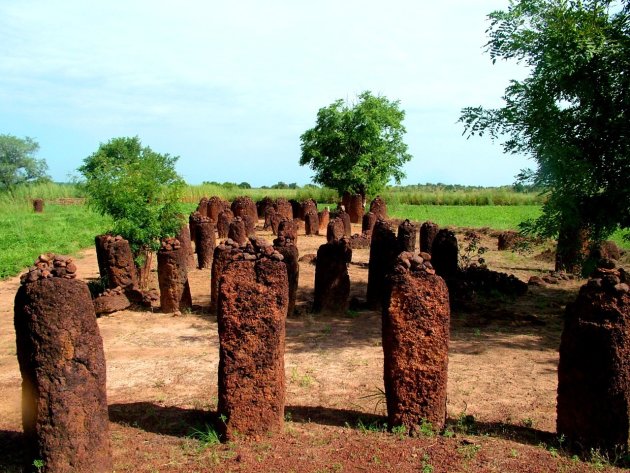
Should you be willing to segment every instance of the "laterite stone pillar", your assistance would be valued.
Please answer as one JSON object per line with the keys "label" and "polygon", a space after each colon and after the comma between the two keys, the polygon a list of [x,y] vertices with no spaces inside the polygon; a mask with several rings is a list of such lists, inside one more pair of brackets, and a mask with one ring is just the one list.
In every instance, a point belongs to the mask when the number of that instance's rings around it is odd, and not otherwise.
{"label": "laterite stone pillar", "polygon": [[195,240],[195,250],[197,254],[198,269],[211,268],[213,254],[216,243],[215,230],[215,224],[207,217],[201,217],[196,225]]}
{"label": "laterite stone pillar", "polygon": [[315,276],[313,312],[330,312],[345,313],[348,307],[348,301],[350,289],[350,282],[347,265],[351,261],[352,251],[346,238],[342,238],[320,246],[317,253]]}
{"label": "laterite stone pillar", "polygon": [[175,313],[192,309],[192,299],[188,279],[188,251],[176,238],[170,238],[162,241],[161,249],[157,253],[158,267],[158,279],[160,291],[160,297],[161,311],[165,313]]}
{"label": "laterite stone pillar", "polygon": [[384,220],[379,219],[375,224],[371,240],[369,265],[368,270],[368,281],[366,298],[369,307],[376,309],[382,307],[385,290],[385,283],[386,277],[390,274],[394,267],[399,252],[397,238],[390,224]]}

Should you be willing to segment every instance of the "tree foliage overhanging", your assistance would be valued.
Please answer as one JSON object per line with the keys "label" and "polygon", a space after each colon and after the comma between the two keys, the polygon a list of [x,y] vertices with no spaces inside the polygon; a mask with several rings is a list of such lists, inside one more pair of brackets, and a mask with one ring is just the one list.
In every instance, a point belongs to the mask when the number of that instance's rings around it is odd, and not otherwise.
{"label": "tree foliage overhanging", "polygon": [[548,197],[541,217],[523,228],[548,236],[554,236],[568,228],[585,230],[592,240],[600,240],[619,228],[630,229],[630,1],[617,2],[610,0],[519,0],[511,2],[507,11],[496,11],[490,14],[489,40],[487,50],[493,62],[499,59],[514,60],[528,67],[528,76],[522,80],[513,80],[505,91],[503,108],[494,109],[472,107],[463,109],[460,119],[469,135],[489,134],[493,139],[502,139],[505,152],[529,154],[537,162],[537,169],[520,175],[546,190]]}
{"label": "tree foliage overhanging", "polygon": [[179,201],[184,187],[184,180],[175,172],[175,164],[178,158],[165,154],[156,153],[148,147],[143,147],[138,137],[120,137],[100,145],[98,150],[84,160],[84,164],[79,169],[85,178],[84,188],[88,197],[88,204],[102,214],[111,216],[114,221],[113,233],[121,235],[128,240],[137,257],[143,251],[157,250],[161,238],[176,235],[182,226]]}
{"label": "tree foliage overhanging", "polygon": [[399,101],[390,101],[385,97],[372,95],[368,90],[359,95],[357,103],[352,105],[340,99],[318,111],[315,127],[306,131],[301,137],[301,152],[300,165],[308,165],[315,171],[314,182],[335,189],[341,194],[345,192],[367,195],[375,195],[393,178],[398,184],[405,175],[401,169],[403,164],[412,159],[402,138],[406,131],[402,123],[406,112],[399,109]]}
{"label": "tree foliage overhanging", "polygon": [[0,190],[8,190],[16,186],[21,184],[40,181],[49,179],[46,174],[47,166],[45,160],[34,158],[39,149],[39,145],[36,141],[29,137],[21,138],[8,134],[0,134]]}

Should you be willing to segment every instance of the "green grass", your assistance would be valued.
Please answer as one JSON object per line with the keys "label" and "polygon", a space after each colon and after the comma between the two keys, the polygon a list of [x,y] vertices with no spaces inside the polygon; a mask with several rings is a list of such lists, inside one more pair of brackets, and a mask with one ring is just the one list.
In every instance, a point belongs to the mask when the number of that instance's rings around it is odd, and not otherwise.
{"label": "green grass", "polygon": [[24,268],[31,265],[39,254],[47,252],[70,255],[74,255],[80,250],[94,245],[94,237],[104,232],[111,224],[111,220],[96,214],[83,205],[59,205],[47,204],[43,214],[37,214],[32,211],[30,204],[0,205],[0,279],[15,275]]}

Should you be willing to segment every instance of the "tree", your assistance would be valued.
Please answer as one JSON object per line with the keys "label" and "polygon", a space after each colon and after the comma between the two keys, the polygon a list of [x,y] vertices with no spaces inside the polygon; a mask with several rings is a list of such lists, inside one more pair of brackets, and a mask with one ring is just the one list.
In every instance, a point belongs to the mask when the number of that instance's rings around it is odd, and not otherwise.
{"label": "tree", "polygon": [[46,173],[47,165],[44,159],[38,159],[34,157],[39,149],[39,145],[36,141],[29,137],[21,138],[8,134],[2,134],[0,137],[0,190],[4,190],[12,188],[20,184],[38,181],[48,179]]}
{"label": "tree", "polygon": [[412,159],[402,138],[406,131],[402,123],[406,112],[399,109],[399,101],[391,102],[385,97],[372,95],[370,91],[366,91],[358,96],[358,101],[354,104],[350,104],[340,99],[318,111],[316,125],[301,135],[301,152],[300,165],[308,165],[315,171],[314,182],[337,190],[340,194],[347,192],[352,194],[375,195],[393,178],[398,184],[405,175],[401,169],[402,165]]}
{"label": "tree", "polygon": [[154,152],[148,147],[143,147],[138,137],[120,137],[100,145],[97,151],[85,159],[79,170],[85,178],[84,188],[88,197],[88,204],[102,214],[111,216],[114,221],[112,233],[119,234],[129,241],[139,269],[141,285],[145,288],[153,251],[158,250],[160,239],[169,236],[175,236],[184,224],[179,202],[185,183],[175,170],[175,164],[178,158]]}
{"label": "tree", "polygon": [[496,109],[473,107],[463,109],[460,119],[469,135],[482,135],[487,132],[493,140],[505,137],[502,143],[505,153],[526,153],[536,161],[537,169],[522,172],[521,180],[542,188],[548,195],[539,219],[523,224],[523,230],[546,236],[558,236],[557,269],[576,270],[582,262],[586,242],[601,240],[620,227],[630,229],[630,187],[627,180],[630,175],[630,37],[629,17],[630,9],[628,0],[620,4],[611,0],[521,0],[512,2],[507,10],[490,13],[489,41],[486,48],[493,62],[499,59],[514,60],[528,67],[528,76],[522,80],[513,80],[504,92],[504,107]]}

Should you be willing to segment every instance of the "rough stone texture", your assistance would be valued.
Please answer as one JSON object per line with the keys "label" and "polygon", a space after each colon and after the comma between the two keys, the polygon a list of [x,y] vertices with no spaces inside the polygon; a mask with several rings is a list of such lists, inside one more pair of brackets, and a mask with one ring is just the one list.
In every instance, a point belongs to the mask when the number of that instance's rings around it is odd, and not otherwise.
{"label": "rough stone texture", "polygon": [[377,215],[371,212],[367,212],[363,217],[362,222],[362,234],[366,235],[367,238],[371,238],[374,226],[377,220]]}
{"label": "rough stone texture", "polygon": [[327,242],[330,243],[341,240],[344,236],[344,225],[342,220],[338,218],[334,218],[329,221],[326,234],[327,238]]}
{"label": "rough stone texture", "polygon": [[211,314],[216,314],[218,306],[219,281],[225,267],[230,260],[231,262],[231,254],[233,250],[238,249],[239,244],[228,238],[226,241],[215,248],[213,258],[211,272],[211,287],[210,310]]}
{"label": "rough stone texture", "polygon": [[305,230],[305,223],[303,219],[298,218],[294,218],[293,221],[295,228],[296,232],[303,231]]}
{"label": "rough stone texture", "polygon": [[34,212],[37,213],[43,213],[44,209],[44,200],[40,198],[35,198],[37,199],[33,199],[32,203]]}
{"label": "rough stone texture", "polygon": [[510,250],[514,249],[517,244],[521,239],[520,235],[515,231],[505,231],[498,234],[497,240],[497,246],[499,251],[503,251]]}
{"label": "rough stone texture", "polygon": [[24,471],[31,471],[34,459],[43,460],[45,472],[111,472],[113,468],[109,435],[109,424],[106,391],[106,369],[102,342],[89,289],[83,280],[50,277],[23,284],[17,292],[14,306],[17,355],[22,377],[22,416],[26,450]]}
{"label": "rough stone texture", "polygon": [[[264,219],[263,230],[267,230],[271,229],[273,232],[273,222],[272,222],[274,218],[278,214],[273,206],[271,207],[267,207],[265,211],[265,213],[263,217]],[[278,222],[279,224],[279,219]],[[277,225],[276,228],[277,230]]]}
{"label": "rough stone texture", "polygon": [[262,219],[265,218],[266,211],[270,208],[274,209],[274,200],[267,196],[262,199],[261,200],[256,202],[257,212],[258,214],[258,218]]}
{"label": "rough stone texture", "polygon": [[107,278],[109,287],[113,288],[120,286],[124,288],[137,285],[137,273],[132,252],[128,241],[119,236],[109,236],[105,243],[107,256]]}
{"label": "rough stone texture", "polygon": [[[192,308],[192,299],[188,279],[188,252],[186,247],[182,246],[178,239],[170,238],[162,241],[161,249],[158,252],[157,257],[158,267],[157,267],[160,292],[160,307],[162,312],[167,313],[174,313],[184,311]],[[202,225],[198,228],[203,229],[205,225]],[[212,222],[208,223],[212,226]]]}
{"label": "rough stone texture", "polygon": [[112,289],[108,289],[93,299],[94,309],[97,317],[103,315],[112,313],[126,309],[131,306],[131,302],[122,287]]}
{"label": "rough stone texture", "polygon": [[189,215],[189,228],[191,240],[192,242],[196,241],[196,228],[198,223],[203,216],[199,213],[199,212],[195,211]]}
{"label": "rough stone texture", "polygon": [[195,250],[197,254],[198,269],[210,268],[211,266],[214,249],[216,245],[215,230],[214,223],[207,217],[202,217],[196,226]]}
{"label": "rough stone texture", "polygon": [[387,206],[385,201],[379,196],[377,196],[371,202],[369,211],[376,215],[377,219],[388,219],[387,210]]}
{"label": "rough stone texture", "polygon": [[99,274],[101,278],[105,278],[107,275],[107,264],[108,256],[107,254],[106,243],[111,235],[105,234],[103,235],[99,235],[95,237],[95,246],[98,266],[99,270]]}
{"label": "rough stone texture", "polygon": [[246,215],[242,217],[245,226],[246,233],[248,237],[255,237],[255,231],[257,220],[253,220],[250,215]]}
{"label": "rough stone texture", "polygon": [[590,257],[596,261],[607,259],[617,261],[621,258],[622,254],[621,250],[614,241],[609,241],[607,240],[593,246],[590,250]]}
{"label": "rough stone texture", "polygon": [[274,207],[277,213],[282,216],[289,220],[293,220],[294,216],[293,207],[291,203],[287,200],[283,198],[277,198],[274,204]]}
{"label": "rough stone texture", "polygon": [[434,430],[442,430],[446,417],[448,355],[450,314],[448,289],[443,279],[434,275],[421,256],[410,252],[402,252],[393,271],[387,279],[387,287],[382,316],[382,343],[384,355],[384,379],[388,416],[388,426],[393,427],[404,425],[413,433],[423,421],[430,422]]}
{"label": "rough stone texture", "polygon": [[303,221],[309,212],[313,211],[317,214],[317,204],[314,200],[309,198],[309,199],[304,200],[301,204],[300,212],[299,216]]}
{"label": "rough stone texture", "polygon": [[360,234],[354,234],[349,240],[349,244],[352,249],[364,249],[370,247],[370,239],[364,234],[358,235]]}
{"label": "rough stone texture", "polygon": [[420,247],[420,251],[430,253],[432,254],[433,242],[439,230],[439,226],[431,221],[426,221],[421,225],[420,230],[420,235],[419,239]]}
{"label": "rough stone texture", "polygon": [[279,224],[277,234],[279,238],[283,238],[292,240],[296,245],[298,237],[297,232],[297,227],[296,220],[282,220]]}
{"label": "rough stone texture", "polygon": [[300,219],[302,218],[301,213],[301,205],[298,201],[294,199],[291,199],[288,201],[292,208],[292,215],[293,215],[292,219]]}
{"label": "rough stone texture", "polygon": [[217,196],[213,196],[208,199],[207,208],[207,217],[217,224],[218,220],[219,213],[223,211],[227,208],[229,208],[229,203]]}
{"label": "rough stone texture", "polygon": [[187,265],[191,268],[195,266],[195,262],[194,251],[192,247],[190,232],[188,225],[184,225],[180,230],[176,238],[181,244],[182,247],[186,253],[187,257]]}
{"label": "rough stone texture", "polygon": [[345,209],[348,214],[350,218],[351,223],[362,223],[362,219],[364,214],[364,210],[363,197],[359,194],[354,194],[349,196],[347,203],[348,204],[344,204]]}
{"label": "rough stone texture", "polygon": [[283,257],[283,261],[287,268],[289,291],[288,296],[289,298],[287,314],[290,317],[294,315],[297,292],[299,280],[299,250],[292,241],[288,239],[276,238],[274,241],[274,249],[280,253]]}
{"label": "rough stone texture", "polygon": [[231,209],[235,217],[242,217],[246,215],[250,216],[254,222],[257,222],[258,216],[256,205],[251,198],[246,196],[242,196],[234,199],[231,205]]}
{"label": "rough stone texture", "polygon": [[319,235],[319,220],[317,211],[313,210],[309,210],[305,215],[305,235]]}
{"label": "rough stone texture", "polygon": [[283,221],[290,221],[277,212],[273,214],[272,215],[270,221],[271,222],[271,226],[272,234],[274,235],[278,235],[278,231],[280,223]]}
{"label": "rough stone texture", "polygon": [[253,256],[253,260],[240,259],[232,260],[224,270],[220,280],[218,320],[220,348],[219,353],[218,412],[225,416],[224,429],[226,438],[230,440],[237,436],[251,436],[282,432],[284,416],[285,388],[284,356],[285,344],[285,325],[288,303],[288,283],[286,265],[279,261],[242,252],[232,257]]}
{"label": "rough stone texture", "polygon": [[196,210],[202,217],[207,217],[208,215],[208,198],[206,197],[202,197],[199,202],[197,207]]}
{"label": "rough stone texture", "polygon": [[227,238],[229,231],[230,224],[233,220],[234,216],[231,210],[226,209],[219,213],[217,223],[217,233],[219,238]]}
{"label": "rough stone texture", "polygon": [[592,449],[600,449],[604,454],[622,454],[628,451],[630,422],[630,294],[628,290],[629,276],[622,270],[599,268],[592,280],[582,287],[575,302],[567,305],[565,313],[565,324],[561,339],[558,372],[557,435],[564,435],[573,447],[588,453]]}
{"label": "rough stone texture", "polygon": [[452,278],[456,275],[458,268],[458,245],[456,236],[452,231],[445,229],[440,229],[436,235],[432,245],[432,263],[438,275],[446,279]]}
{"label": "rough stone texture", "polygon": [[338,209],[334,214],[335,218],[336,218],[340,219],[343,223],[344,229],[344,236],[348,237],[349,238],[351,236],[352,232],[350,217],[348,213],[342,209]]}
{"label": "rough stone texture", "polygon": [[321,245],[318,250],[316,260],[315,279],[313,311],[317,313],[322,312],[328,312],[345,313],[348,307],[348,302],[350,287],[350,281],[347,266],[351,259],[352,255],[352,251],[346,238]]}
{"label": "rough stone texture", "polygon": [[382,307],[384,301],[386,277],[390,274],[394,267],[399,252],[397,238],[390,224],[384,220],[380,219],[375,224],[371,240],[367,290],[366,299],[369,307],[375,309]]}
{"label": "rough stone texture", "polygon": [[327,227],[330,220],[330,212],[328,208],[325,208],[325,209],[318,213],[319,226],[319,230],[320,234],[322,234],[327,231]]}
{"label": "rough stone texture", "polygon": [[399,252],[411,252],[415,251],[416,247],[417,231],[417,226],[407,219],[399,225],[397,237],[399,246]]}
{"label": "rough stone texture", "polygon": [[230,223],[229,230],[227,237],[232,240],[236,241],[240,245],[245,244],[248,240],[248,236],[247,232],[246,223],[241,217],[235,217],[233,221]]}

